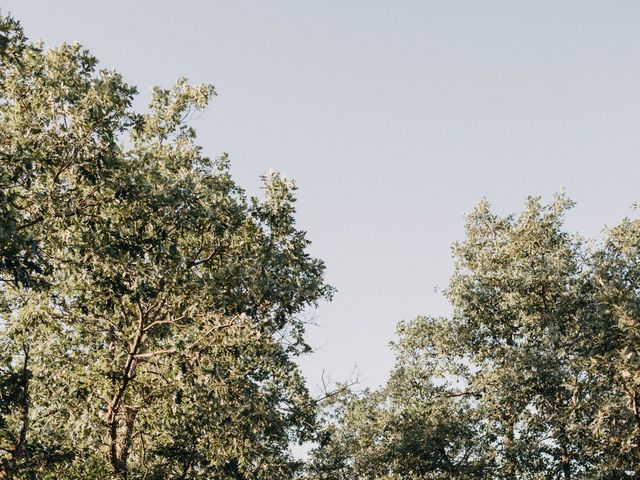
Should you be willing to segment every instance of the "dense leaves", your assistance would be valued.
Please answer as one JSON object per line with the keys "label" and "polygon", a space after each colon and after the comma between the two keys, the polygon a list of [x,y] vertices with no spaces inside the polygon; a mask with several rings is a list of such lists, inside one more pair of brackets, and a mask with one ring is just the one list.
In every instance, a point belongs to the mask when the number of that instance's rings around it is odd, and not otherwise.
{"label": "dense leaves", "polygon": [[640,478],[640,398],[638,358],[640,301],[640,222],[630,219],[608,232],[602,246],[591,246],[562,230],[564,213],[573,204],[560,195],[548,206],[531,197],[520,215],[503,217],[493,214],[484,200],[467,216],[465,241],[453,245],[456,267],[446,294],[454,307],[450,318],[421,318],[398,325],[397,364],[388,383],[381,390],[342,397],[327,407],[328,422],[321,442],[313,453],[307,477],[321,479],[420,479],[445,478],[529,479],[566,478]]}
{"label": "dense leaves", "polygon": [[299,465],[289,453],[289,444],[309,439],[315,422],[314,407],[294,359],[305,351],[303,310],[332,293],[323,281],[323,263],[308,256],[306,235],[295,227],[294,183],[274,173],[264,177],[265,199],[247,198],[229,175],[227,156],[212,161],[203,156],[188,121],[192,113],[206,107],[215,90],[208,85],[192,86],[180,79],[172,89],[155,89],[147,113],[137,113],[130,109],[135,92],[116,72],[96,71],[97,60],[77,44],[48,49],[28,43],[15,20],[2,18],[0,89],[0,262],[1,284],[0,340],[2,355],[0,369],[0,478],[76,479],[99,478],[290,478]]}

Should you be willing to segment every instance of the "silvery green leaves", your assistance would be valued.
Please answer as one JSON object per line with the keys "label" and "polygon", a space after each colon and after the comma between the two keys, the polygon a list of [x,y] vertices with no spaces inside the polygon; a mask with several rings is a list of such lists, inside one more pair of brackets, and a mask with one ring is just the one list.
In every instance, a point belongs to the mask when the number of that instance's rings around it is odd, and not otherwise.
{"label": "silvery green leaves", "polygon": [[446,293],[454,310],[449,318],[422,317],[398,324],[398,339],[392,343],[398,359],[388,383],[377,391],[341,396],[327,407],[328,422],[308,468],[308,479],[378,478],[390,479],[484,478],[489,479],[600,478],[637,478],[640,473],[640,442],[638,333],[640,262],[640,222],[629,219],[607,233],[604,244],[590,247],[577,236],[568,234],[563,227],[565,212],[574,205],[561,194],[548,204],[530,197],[519,215],[497,216],[484,200],[466,217],[466,238],[453,246],[456,266]]}
{"label": "silvery green leaves", "polygon": [[[308,256],[306,235],[295,228],[293,184],[274,174],[268,179],[266,200],[248,199],[231,178],[226,155],[213,161],[203,156],[189,121],[191,113],[204,109],[215,92],[211,86],[191,86],[183,78],[171,89],[154,89],[148,112],[138,113],[130,109],[136,89],[125,84],[117,73],[97,70],[97,60],[77,44],[48,49],[24,41],[3,57],[0,111],[1,256],[0,269],[3,304],[0,334],[3,343],[0,478],[290,478],[299,465],[289,454],[289,443],[310,438],[316,412],[293,358],[305,350],[301,312],[332,292],[323,280],[323,262]],[[22,39],[18,24],[5,19],[7,39]]]}

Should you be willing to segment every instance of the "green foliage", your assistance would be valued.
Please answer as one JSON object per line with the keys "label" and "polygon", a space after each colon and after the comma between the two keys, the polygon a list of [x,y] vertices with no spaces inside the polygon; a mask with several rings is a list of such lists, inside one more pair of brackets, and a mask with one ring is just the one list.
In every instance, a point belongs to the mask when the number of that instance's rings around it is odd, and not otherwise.
{"label": "green foliage", "polygon": [[118,73],[97,69],[97,60],[77,44],[48,49],[28,43],[15,20],[2,18],[0,88],[0,272],[2,365],[0,371],[0,478],[76,479],[99,478],[216,478],[225,479],[290,478],[299,465],[289,454],[289,443],[308,440],[313,431],[316,410],[293,358],[306,351],[302,311],[333,292],[323,281],[323,262],[308,256],[306,234],[295,227],[294,184],[274,173],[264,178],[265,199],[248,198],[230,177],[226,155],[214,161],[204,157],[187,122],[191,113],[205,108],[214,93],[212,86],[191,86],[183,78],[171,89],[154,89],[148,113],[131,111],[135,89],[124,83]]}
{"label": "green foliage", "polygon": [[480,478],[487,469],[481,450],[482,441],[471,406],[474,402],[474,395],[463,388],[448,388],[441,377],[446,359],[440,365],[433,349],[445,345],[435,342],[446,330],[445,319],[419,318],[413,322],[400,324],[398,328],[399,341],[393,346],[398,360],[387,385],[378,391],[367,391],[360,395],[346,394],[331,399],[327,406],[327,421],[317,448],[313,451],[308,473],[309,478],[327,480],[350,479],[419,479]]}
{"label": "green foliage", "polygon": [[584,468],[576,454],[580,449],[580,441],[569,426],[574,414],[573,405],[582,399],[574,397],[574,387],[581,379],[572,362],[575,353],[571,341],[580,327],[582,277],[580,263],[580,245],[561,229],[563,213],[571,204],[560,196],[551,205],[543,206],[535,199],[530,199],[523,213],[517,217],[499,218],[491,213],[486,202],[482,202],[467,219],[467,239],[454,247],[457,265],[448,293],[454,308],[452,323],[457,338],[476,372],[466,378],[472,388],[483,392],[478,406],[487,422],[485,435],[502,439],[492,447],[491,455],[498,460],[500,476],[507,478],[535,478],[541,470],[556,478]]}
{"label": "green foliage", "polygon": [[640,304],[640,220],[627,220],[610,231],[603,246],[589,249],[582,240],[563,231],[563,216],[573,203],[558,195],[551,204],[543,205],[538,198],[529,198],[521,215],[501,217],[492,213],[486,200],[481,202],[466,219],[466,238],[452,248],[457,263],[447,293],[454,309],[450,319],[421,318],[398,325],[397,362],[389,382],[381,390],[343,397],[327,409],[333,415],[310,463],[307,477],[316,479],[395,479],[474,478],[500,479],[595,478],[605,479],[640,478],[640,371],[638,359]]}
{"label": "green foliage", "polygon": [[627,219],[618,226],[608,231],[603,247],[594,255],[592,262],[594,271],[594,296],[596,304],[596,312],[590,322],[589,336],[584,344],[589,354],[587,367],[597,381],[597,393],[604,399],[596,406],[594,425],[597,437],[602,446],[610,452],[603,465],[603,470],[615,472],[621,477],[623,471],[631,471],[640,476],[640,367],[638,349],[640,337],[640,293],[638,289],[640,277],[640,221]]}
{"label": "green foliage", "polygon": [[[564,215],[573,203],[559,195],[548,206],[531,197],[519,215],[497,216],[483,200],[466,219],[466,239],[453,247],[456,267],[446,294],[454,309],[450,318],[421,317],[398,325],[395,366],[388,382],[379,389],[355,394],[342,387],[324,400],[324,423],[318,433],[315,403],[294,360],[309,349],[304,340],[303,311],[333,293],[323,280],[324,264],[307,253],[309,242],[295,224],[295,183],[273,172],[264,177],[264,199],[248,198],[231,177],[227,155],[212,160],[203,155],[188,119],[207,106],[216,91],[209,85],[193,86],[181,78],[172,89],[154,89],[147,112],[131,109],[136,91],[115,72],[97,69],[98,61],[79,45],[64,45],[51,49],[28,42],[16,20],[0,16],[0,479],[290,479],[347,480],[640,478],[640,220],[630,218],[608,231],[602,245],[592,246],[563,230]],[[317,440],[306,469],[290,455],[290,444]]]}

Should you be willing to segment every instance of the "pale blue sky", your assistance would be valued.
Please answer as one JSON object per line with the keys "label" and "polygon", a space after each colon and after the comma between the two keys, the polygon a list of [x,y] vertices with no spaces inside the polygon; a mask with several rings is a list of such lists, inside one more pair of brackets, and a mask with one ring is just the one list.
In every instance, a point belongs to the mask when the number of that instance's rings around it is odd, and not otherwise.
{"label": "pale blue sky", "polygon": [[529,193],[547,198],[562,188],[579,203],[568,219],[568,228],[591,236],[620,220],[640,198],[640,2],[634,1],[382,1],[64,1],[4,0],[2,9],[21,20],[30,38],[42,38],[50,45],[73,40],[86,45],[101,61],[102,67],[118,69],[147,99],[152,85],[170,86],[179,76],[215,84],[219,95],[195,125],[208,156],[230,152],[236,179],[251,193],[258,193],[258,176],[272,168],[296,179],[299,186],[299,224],[310,233],[313,253],[327,262],[327,280],[339,289],[333,304],[322,304],[307,338],[318,351],[301,361],[313,389],[323,368],[336,380],[348,377],[356,364],[365,385],[374,386],[385,380],[393,359],[388,347],[397,321],[421,314],[445,314],[450,308],[434,287],[445,287],[453,267],[449,246],[463,234],[463,215],[484,195],[503,213],[518,210]]}

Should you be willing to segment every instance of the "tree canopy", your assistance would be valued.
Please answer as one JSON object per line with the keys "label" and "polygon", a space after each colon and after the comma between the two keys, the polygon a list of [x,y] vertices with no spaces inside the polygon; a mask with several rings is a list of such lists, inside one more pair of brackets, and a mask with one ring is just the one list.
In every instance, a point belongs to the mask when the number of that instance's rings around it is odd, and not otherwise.
{"label": "tree canopy", "polygon": [[594,246],[563,229],[564,213],[574,205],[563,196],[546,205],[537,198],[529,198],[521,214],[502,217],[495,214],[484,200],[467,217],[465,239],[452,247],[456,264],[447,293],[453,312],[449,318],[421,317],[398,325],[398,340],[393,344],[398,358],[388,383],[378,390],[343,396],[328,403],[323,438],[312,454],[307,478],[320,479],[406,479],[471,478],[502,479],[592,478],[605,479],[640,478],[640,428],[638,374],[638,324],[640,247],[639,220],[629,220],[610,230],[601,244]]}
{"label": "tree canopy", "polygon": [[[393,347],[397,360],[386,385],[357,393],[342,385],[319,402],[311,397],[295,359],[310,350],[305,341],[305,310],[334,294],[324,280],[324,262],[309,255],[307,234],[296,226],[295,183],[275,172],[263,176],[264,198],[249,197],[231,176],[228,154],[209,159],[198,145],[190,119],[215,97],[215,88],[179,79],[172,88],[155,88],[145,111],[132,108],[137,91],[116,72],[98,69],[98,60],[79,44],[63,44],[52,49],[29,41],[15,19],[0,15],[0,480],[111,479],[329,480],[516,479],[640,479],[640,220],[631,217],[605,232],[603,240],[595,243],[565,231],[564,216],[574,203],[561,194],[548,203],[530,196],[519,214],[499,216],[484,199],[466,218],[465,238],[452,246],[455,266],[446,294],[453,312],[445,317],[423,316],[399,323]],[[312,441],[308,460],[295,459],[290,446]]]}
{"label": "tree canopy", "polygon": [[212,160],[203,155],[188,122],[191,114],[206,107],[216,91],[209,85],[193,86],[181,78],[172,89],[154,89],[148,111],[138,113],[131,108],[136,89],[125,83],[117,72],[97,69],[97,59],[78,44],[65,44],[49,49],[27,41],[18,22],[4,16],[0,26],[0,338],[0,478],[181,478],[290,478],[299,465],[290,455],[289,444],[311,438],[315,409],[294,358],[309,349],[304,341],[304,309],[331,295],[332,289],[323,282],[324,263],[308,255],[306,234],[295,227],[295,183],[273,172],[264,178],[264,199],[248,198],[230,176],[227,155]]}

